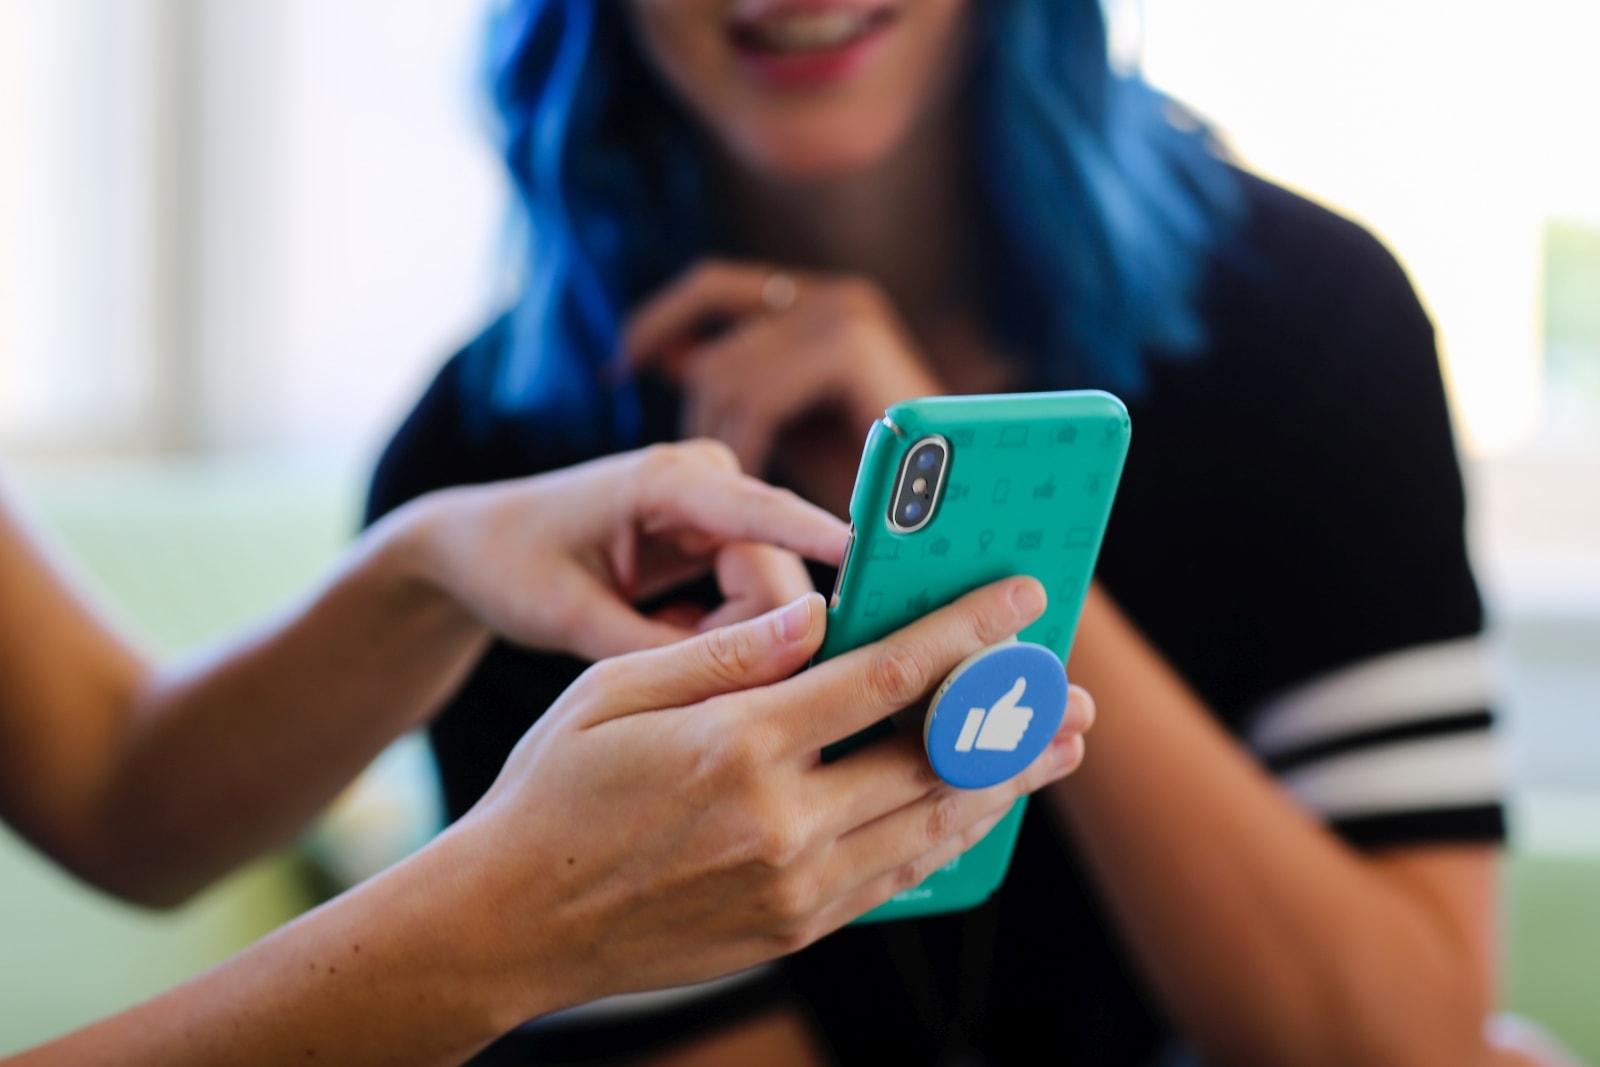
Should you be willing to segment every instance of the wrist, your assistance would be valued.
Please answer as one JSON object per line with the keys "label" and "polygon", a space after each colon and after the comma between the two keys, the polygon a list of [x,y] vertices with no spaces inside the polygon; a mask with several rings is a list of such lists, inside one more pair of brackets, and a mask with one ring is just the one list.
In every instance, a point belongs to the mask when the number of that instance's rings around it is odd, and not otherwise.
{"label": "wrist", "polygon": [[[301,920],[291,969],[300,973],[303,959],[310,973],[299,978],[326,986],[316,999],[338,1007],[339,1029],[358,1028],[329,1047],[336,1062],[387,1061],[403,1047],[409,1063],[461,1063],[529,1018],[546,1010],[547,995],[533,977],[504,967],[503,950],[497,952],[487,925],[507,919],[487,904],[481,858],[461,854],[456,835],[448,831],[424,849]],[[382,1048],[384,1057],[367,1055]]]}
{"label": "wrist", "polygon": [[398,610],[437,617],[441,622],[482,630],[482,622],[453,591],[451,555],[449,544],[449,503],[460,491],[452,489],[428,494],[413,501],[382,519],[369,533],[373,546],[364,563]]}
{"label": "wrist", "polygon": [[[457,978],[480,1028],[490,1029],[496,1037],[523,1023],[587,999],[572,963],[577,956],[561,940],[571,935],[570,924],[558,920],[559,901],[550,898],[546,883],[527,876],[542,865],[528,861],[527,849],[535,847],[524,832],[514,846],[508,846],[509,837],[480,806],[441,835],[417,858],[439,907],[442,919],[435,928],[440,942],[438,951],[450,954]],[[521,858],[514,864],[505,863],[506,848],[515,847]]]}

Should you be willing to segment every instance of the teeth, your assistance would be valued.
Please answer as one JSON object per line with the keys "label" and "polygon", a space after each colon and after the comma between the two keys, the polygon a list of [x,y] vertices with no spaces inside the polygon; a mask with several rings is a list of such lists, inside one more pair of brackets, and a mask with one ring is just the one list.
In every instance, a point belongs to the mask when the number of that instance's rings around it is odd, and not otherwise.
{"label": "teeth", "polygon": [[871,16],[867,12],[833,11],[796,14],[765,20],[750,27],[751,36],[763,47],[776,51],[791,52],[818,50],[837,47],[858,36],[868,28]]}

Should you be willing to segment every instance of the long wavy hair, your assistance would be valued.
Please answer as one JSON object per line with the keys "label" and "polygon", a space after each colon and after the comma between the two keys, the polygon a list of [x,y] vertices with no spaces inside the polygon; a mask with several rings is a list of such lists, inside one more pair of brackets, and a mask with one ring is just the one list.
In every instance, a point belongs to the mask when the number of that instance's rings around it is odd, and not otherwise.
{"label": "long wavy hair", "polygon": [[[1197,307],[1208,257],[1241,212],[1241,193],[1205,130],[1137,76],[1112,69],[1101,0],[980,0],[969,99],[976,108],[972,149],[985,219],[985,327],[1047,382],[1101,387],[1136,396],[1145,386],[1147,359],[1192,356],[1206,341]],[[616,0],[506,0],[491,17],[487,70],[499,141],[520,205],[518,298],[472,366],[474,406],[484,415],[554,425],[574,450],[636,444],[642,432],[638,396],[611,368],[623,317],[639,301],[713,247],[717,231],[693,123],[644,62]]]}

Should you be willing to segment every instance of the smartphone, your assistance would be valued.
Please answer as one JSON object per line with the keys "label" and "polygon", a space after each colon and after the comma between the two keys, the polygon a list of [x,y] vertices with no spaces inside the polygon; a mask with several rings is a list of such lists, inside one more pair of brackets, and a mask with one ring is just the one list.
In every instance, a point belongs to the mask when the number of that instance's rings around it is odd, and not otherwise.
{"label": "smartphone", "polygon": [[[1127,450],[1131,423],[1125,407],[1114,395],[1096,390],[917,399],[891,407],[869,432],[850,504],[851,536],[831,598],[825,640],[815,660],[819,662],[877,640],[984,584],[1022,573],[1038,578],[1048,593],[1047,612],[1018,636],[1045,646],[1065,662],[1111,510]],[[962,910],[981,904],[999,887],[1007,870],[1026,804],[1024,797],[984,839],[913,889],[903,892],[857,921],[872,922]],[[896,727],[887,722],[825,750],[824,759],[836,759]]]}

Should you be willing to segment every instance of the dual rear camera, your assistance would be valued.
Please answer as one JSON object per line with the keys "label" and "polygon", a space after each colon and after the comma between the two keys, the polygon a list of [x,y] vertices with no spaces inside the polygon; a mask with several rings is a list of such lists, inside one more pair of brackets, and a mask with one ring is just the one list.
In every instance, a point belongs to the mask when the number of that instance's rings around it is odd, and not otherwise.
{"label": "dual rear camera", "polygon": [[913,445],[902,464],[896,492],[889,516],[891,527],[902,533],[913,532],[926,524],[932,516],[937,498],[942,487],[949,460],[949,446],[943,437],[931,436],[920,440]]}

